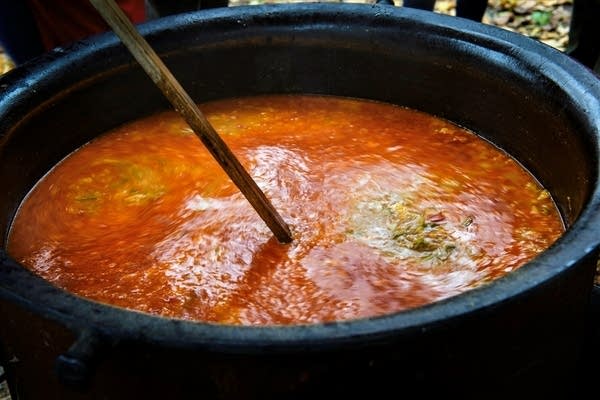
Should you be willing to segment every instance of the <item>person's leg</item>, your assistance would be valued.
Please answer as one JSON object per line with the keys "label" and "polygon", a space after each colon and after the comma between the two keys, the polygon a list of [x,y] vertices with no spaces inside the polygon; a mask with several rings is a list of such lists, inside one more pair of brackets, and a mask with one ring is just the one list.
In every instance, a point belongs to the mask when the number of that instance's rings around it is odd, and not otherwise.
{"label": "person's leg", "polygon": [[215,8],[220,7],[227,7],[229,3],[228,0],[200,0],[200,5],[201,9]]}
{"label": "person's leg", "polygon": [[569,55],[588,67],[597,69],[597,73],[600,68],[600,24],[597,22],[600,18],[600,0],[574,0],[572,16],[570,26],[568,47],[566,51]]}
{"label": "person's leg", "polygon": [[41,39],[40,35],[32,15],[25,1],[5,0],[0,0],[0,44],[14,63],[18,65],[32,58],[41,54],[45,51]]}
{"label": "person's leg", "polygon": [[159,17],[192,11],[211,8],[222,7],[227,7],[229,2],[226,0],[176,0],[178,1],[170,0],[146,0],[146,7],[151,18]]}
{"label": "person's leg", "polygon": [[403,2],[403,6],[419,9],[431,11],[434,9],[435,1],[436,0],[404,0]]}
{"label": "person's leg", "polygon": [[150,7],[152,11],[151,12],[151,17],[159,17],[181,13],[196,10],[200,8],[200,0],[146,0],[146,8]]}
{"label": "person's leg", "polygon": [[488,4],[488,0],[457,0],[456,7],[456,16],[469,19],[480,23],[486,10]]}

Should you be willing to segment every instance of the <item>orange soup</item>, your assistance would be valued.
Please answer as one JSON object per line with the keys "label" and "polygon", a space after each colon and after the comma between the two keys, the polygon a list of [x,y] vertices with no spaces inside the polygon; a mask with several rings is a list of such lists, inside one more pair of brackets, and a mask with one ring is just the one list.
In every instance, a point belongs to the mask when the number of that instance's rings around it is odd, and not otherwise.
{"label": "orange soup", "polygon": [[175,112],[166,112],[126,124],[92,141],[63,160],[39,182],[23,202],[11,228],[7,251],[18,261],[47,280],[68,291],[96,301],[166,317],[209,322],[247,325],[300,324],[378,316],[412,308],[453,296],[511,272],[550,246],[565,230],[550,194],[512,158],[471,132],[427,114],[384,103],[337,97],[283,95],[230,99],[203,104],[199,106],[290,227],[295,238],[291,244],[281,245],[183,120]]}

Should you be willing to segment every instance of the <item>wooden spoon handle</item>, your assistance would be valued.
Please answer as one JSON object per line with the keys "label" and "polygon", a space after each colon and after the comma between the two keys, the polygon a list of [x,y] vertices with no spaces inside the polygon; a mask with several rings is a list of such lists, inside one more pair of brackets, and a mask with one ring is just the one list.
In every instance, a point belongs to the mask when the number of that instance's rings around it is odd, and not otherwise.
{"label": "wooden spoon handle", "polygon": [[194,102],[131,22],[113,0],[89,0],[99,12],[107,23],[119,37],[137,61],[171,103],[176,111],[183,117],[202,142],[251,204],[276,237],[282,243],[289,243],[292,239],[291,231],[287,225],[258,186],[198,108]]}

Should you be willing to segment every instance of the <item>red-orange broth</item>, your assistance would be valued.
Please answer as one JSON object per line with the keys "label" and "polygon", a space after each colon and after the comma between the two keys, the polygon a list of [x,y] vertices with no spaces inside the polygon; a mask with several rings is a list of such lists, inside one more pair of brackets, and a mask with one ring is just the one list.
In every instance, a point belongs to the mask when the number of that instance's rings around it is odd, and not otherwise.
{"label": "red-orange broth", "polygon": [[66,290],[97,301],[168,317],[244,325],[312,323],[375,316],[412,308],[452,296],[513,271],[552,244],[565,229],[551,197],[518,163],[476,135],[448,122],[423,113],[388,104],[344,98],[286,95],[222,100],[199,106],[293,230],[294,242],[281,245],[177,113],[166,112],[127,124],[97,139],[68,156],[40,181],[22,204],[10,232],[9,253],[39,275]]}

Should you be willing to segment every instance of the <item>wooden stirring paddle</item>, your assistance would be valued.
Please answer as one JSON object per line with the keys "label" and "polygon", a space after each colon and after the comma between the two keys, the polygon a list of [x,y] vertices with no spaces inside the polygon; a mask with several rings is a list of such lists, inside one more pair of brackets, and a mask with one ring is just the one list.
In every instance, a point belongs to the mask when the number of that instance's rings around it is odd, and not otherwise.
{"label": "wooden stirring paddle", "polygon": [[250,176],[193,101],[147,42],[139,33],[114,0],[89,0],[99,12],[107,23],[119,37],[137,61],[177,111],[186,121],[220,165],[240,190],[281,243],[288,243],[292,241],[291,231],[284,221],[255,182]]}

